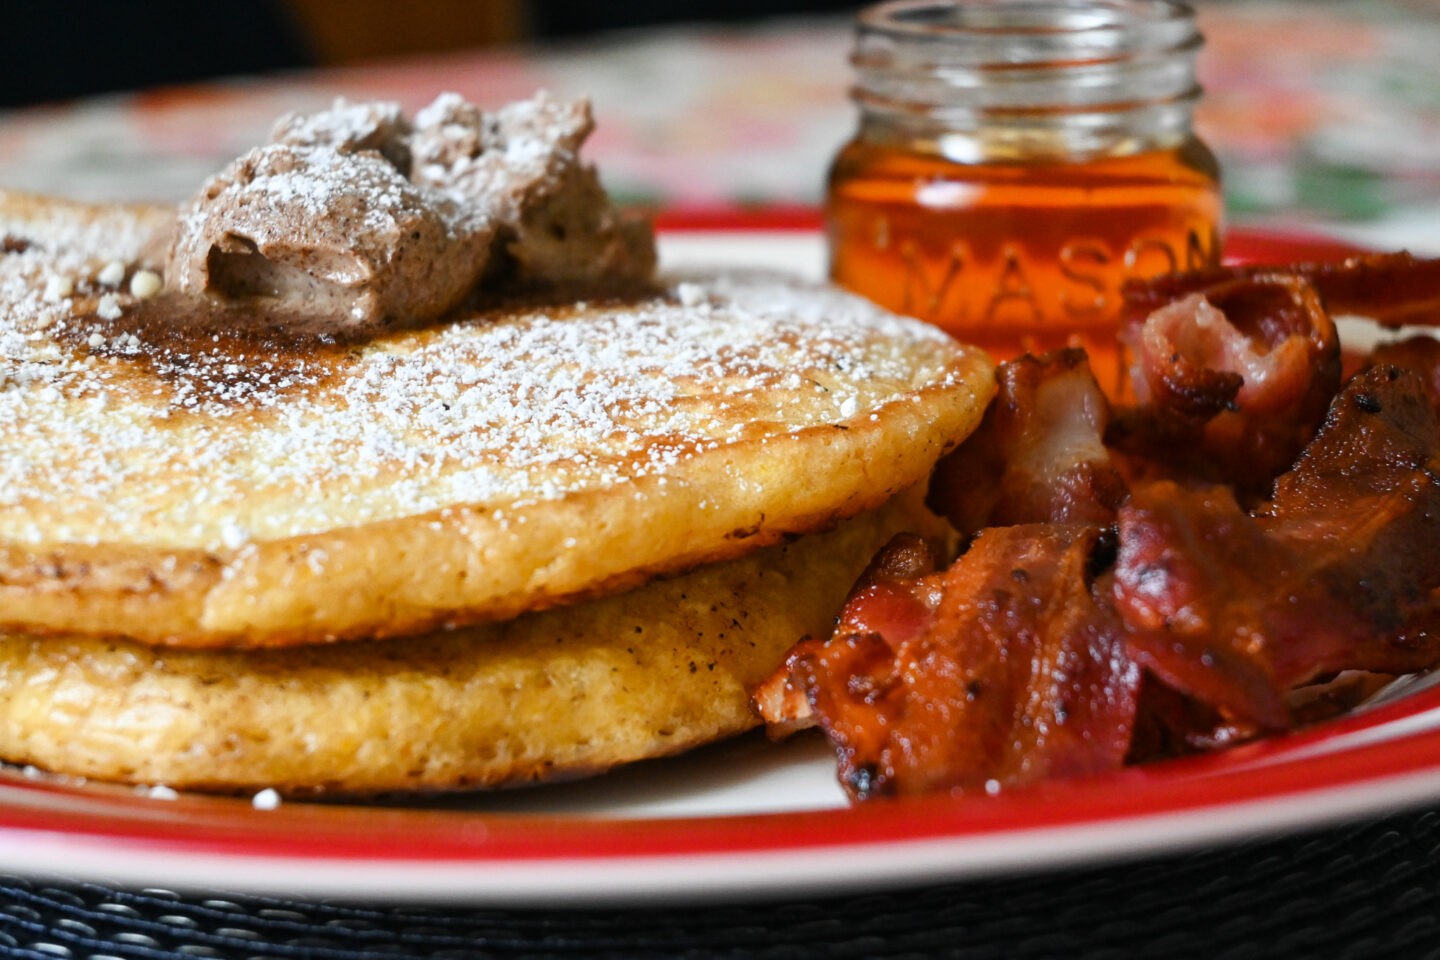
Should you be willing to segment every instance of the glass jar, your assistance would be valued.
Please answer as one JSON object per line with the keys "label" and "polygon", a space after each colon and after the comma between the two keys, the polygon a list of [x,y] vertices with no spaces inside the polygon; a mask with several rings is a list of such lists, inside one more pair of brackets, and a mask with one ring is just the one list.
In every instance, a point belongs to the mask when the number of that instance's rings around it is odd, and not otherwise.
{"label": "glass jar", "polygon": [[852,97],[860,108],[859,133],[837,154],[828,182],[827,221],[831,279],[898,312],[926,319],[1002,358],[1072,344],[1086,347],[1103,386],[1119,389],[1115,336],[1123,280],[1218,263],[1222,207],[1216,159],[1191,130],[1192,111],[1200,95],[1193,66],[1202,42],[1189,6],[1169,0],[899,0],[868,8],[859,15]]}

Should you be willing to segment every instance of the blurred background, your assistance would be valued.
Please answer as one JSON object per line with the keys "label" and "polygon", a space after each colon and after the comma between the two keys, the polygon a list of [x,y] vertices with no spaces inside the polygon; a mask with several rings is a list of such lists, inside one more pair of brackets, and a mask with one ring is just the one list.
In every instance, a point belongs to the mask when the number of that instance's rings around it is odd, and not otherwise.
{"label": "blurred background", "polygon": [[[818,0],[598,0],[586,3],[531,0],[258,0],[227,5],[170,0],[121,0],[107,4],[5,0],[6,25],[0,44],[0,185],[101,199],[179,199],[230,158],[262,140],[276,115],[324,106],[335,96],[396,99],[414,110],[442,90],[455,90],[489,107],[545,87],[561,95],[591,95],[601,125],[587,149],[613,190],[632,202],[675,208],[816,204],[828,159],[853,128],[847,56],[855,4]],[[1232,222],[1323,231],[1361,241],[1440,248],[1440,0],[1201,0],[1196,4],[1208,43],[1200,63],[1207,94],[1196,125],[1223,161]]]}
{"label": "blurred background", "polygon": [[859,5],[829,0],[641,0],[581,2],[554,0],[254,0],[225,4],[175,0],[132,0],[100,5],[83,0],[5,0],[6,29],[0,40],[0,105],[17,105],[102,92],[182,83],[232,74],[345,64],[398,55],[431,53],[589,35],[599,32],[677,22],[738,22],[789,13],[854,11]]}

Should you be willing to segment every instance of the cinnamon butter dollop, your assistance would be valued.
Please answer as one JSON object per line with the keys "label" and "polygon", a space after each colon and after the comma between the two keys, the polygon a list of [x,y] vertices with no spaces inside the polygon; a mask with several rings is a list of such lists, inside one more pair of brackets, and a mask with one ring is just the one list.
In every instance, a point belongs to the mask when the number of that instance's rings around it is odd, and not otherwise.
{"label": "cinnamon butter dollop", "polygon": [[354,333],[433,320],[453,310],[477,289],[499,292],[536,285],[641,281],[652,274],[656,258],[649,224],[620,215],[601,188],[594,168],[580,163],[579,148],[594,127],[588,103],[540,95],[489,114],[455,94],[444,94],[409,122],[395,103],[349,103],[341,99],[327,112],[281,117],[268,145],[249,151],[214,177],[180,211],[166,266],[167,282],[177,292],[260,306],[256,314],[298,330]]}
{"label": "cinnamon butter dollop", "polygon": [[649,278],[655,266],[653,236],[648,222],[622,216],[609,201],[594,167],[579,162],[579,149],[595,127],[588,101],[556,99],[543,92],[528,101],[511,104],[488,116],[455,93],[444,93],[416,116],[416,129],[410,141],[413,156],[412,181],[444,192],[461,204],[480,211],[497,225],[497,247],[511,278],[522,285],[583,283],[612,278],[624,280]]}

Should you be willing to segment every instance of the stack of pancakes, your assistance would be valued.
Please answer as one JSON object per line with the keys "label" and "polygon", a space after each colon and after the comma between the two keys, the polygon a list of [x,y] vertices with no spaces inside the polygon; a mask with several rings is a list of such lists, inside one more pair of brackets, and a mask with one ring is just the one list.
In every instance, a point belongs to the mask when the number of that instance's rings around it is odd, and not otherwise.
{"label": "stack of pancakes", "polygon": [[417,329],[382,332],[360,341],[287,341],[196,321],[93,280],[117,261],[131,276],[148,262],[172,211],[83,205],[0,195],[0,300],[0,760],[93,777],[208,789],[367,792],[489,785],[584,773],[697,745],[754,726],[747,693],[800,637],[827,632],[852,583],[878,548],[898,531],[939,532],[914,492],[938,458],[973,429],[992,390],[989,359],[935,331],[834,291],[768,276],[692,277],[643,296],[575,302],[519,300]]}

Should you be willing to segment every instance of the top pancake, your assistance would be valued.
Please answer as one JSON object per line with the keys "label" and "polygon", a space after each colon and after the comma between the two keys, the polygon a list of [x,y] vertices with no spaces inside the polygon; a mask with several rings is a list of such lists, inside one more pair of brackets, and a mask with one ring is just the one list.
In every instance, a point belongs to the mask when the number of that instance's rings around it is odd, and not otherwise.
{"label": "top pancake", "polygon": [[[98,208],[0,195],[0,232],[11,239],[0,263],[0,606],[11,628],[112,634],[187,646],[261,646],[417,632],[446,624],[487,620],[627,587],[654,576],[739,554],[873,507],[917,480],[976,424],[993,389],[990,360],[926,325],[893,317],[852,296],[771,276],[695,278],[667,293],[627,301],[513,306],[347,345],[251,340],[210,318],[117,294],[94,279],[106,260],[142,263],[164,216],[142,208]],[[73,297],[43,296],[49,275],[74,278]]]}

